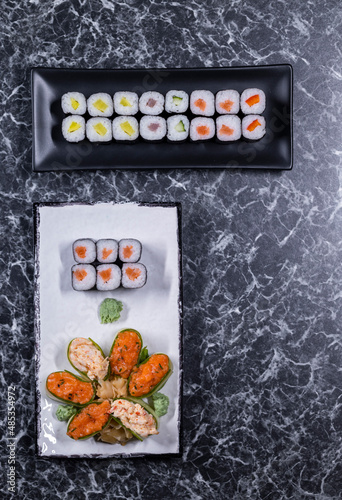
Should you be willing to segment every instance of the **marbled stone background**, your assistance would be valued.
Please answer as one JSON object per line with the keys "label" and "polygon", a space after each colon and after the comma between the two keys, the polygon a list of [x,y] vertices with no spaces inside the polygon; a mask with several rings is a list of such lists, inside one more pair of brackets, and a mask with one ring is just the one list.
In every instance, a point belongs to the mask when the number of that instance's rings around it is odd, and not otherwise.
{"label": "marbled stone background", "polygon": [[[342,498],[342,456],[341,225],[341,127],[339,118],[342,110],[342,6],[339,0],[298,2],[281,0],[179,1],[122,0],[18,1],[9,0],[1,5],[0,92],[1,114],[0,154],[1,204],[1,382],[4,401],[1,407],[2,495],[7,497],[7,386],[17,385],[16,459],[16,496],[21,499],[230,499],[310,499],[321,500]],[[137,201],[149,198],[153,201],[179,201],[183,204],[184,338],[183,457],[174,459],[88,460],[38,459],[35,454],[34,344],[33,327],[33,201]],[[36,174],[31,171],[31,128],[30,67],[37,66],[113,68],[253,65],[290,62],[294,69],[294,170],[279,172],[227,170],[108,171]]]}

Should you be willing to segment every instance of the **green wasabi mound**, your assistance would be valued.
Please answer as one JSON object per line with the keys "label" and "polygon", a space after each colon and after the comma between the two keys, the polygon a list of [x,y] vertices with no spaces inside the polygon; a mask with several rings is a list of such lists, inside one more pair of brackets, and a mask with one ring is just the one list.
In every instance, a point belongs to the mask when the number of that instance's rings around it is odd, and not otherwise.
{"label": "green wasabi mound", "polygon": [[159,392],[157,392],[151,396],[152,401],[154,410],[158,417],[160,417],[166,414],[168,410],[169,404],[169,397]]}
{"label": "green wasabi mound", "polygon": [[120,318],[120,314],[123,308],[122,302],[112,298],[107,298],[101,303],[99,312],[100,316],[101,324],[105,324],[112,323]]}
{"label": "green wasabi mound", "polygon": [[75,415],[77,411],[77,409],[71,406],[69,406],[59,405],[56,412],[57,419],[60,421],[67,421],[69,420],[71,416]]}

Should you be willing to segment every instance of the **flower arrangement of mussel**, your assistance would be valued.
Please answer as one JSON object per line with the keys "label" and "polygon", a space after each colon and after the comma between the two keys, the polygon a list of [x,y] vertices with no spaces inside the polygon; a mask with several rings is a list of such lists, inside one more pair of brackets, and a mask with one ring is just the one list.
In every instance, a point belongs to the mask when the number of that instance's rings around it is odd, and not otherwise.
{"label": "flower arrangement of mussel", "polygon": [[167,414],[169,398],[158,391],[162,388],[172,373],[172,363],[168,356],[162,353],[149,354],[138,331],[133,329],[121,329],[115,337],[107,358],[100,346],[91,339],[78,337],[70,341],[67,350],[68,360],[78,375],[67,370],[54,372],[47,377],[46,388],[49,397],[62,403],[58,408],[56,414],[58,419],[67,421],[67,435],[74,440],[84,440],[93,436],[104,442],[126,444],[130,439],[135,438],[141,441],[151,435],[158,434],[158,417]]}

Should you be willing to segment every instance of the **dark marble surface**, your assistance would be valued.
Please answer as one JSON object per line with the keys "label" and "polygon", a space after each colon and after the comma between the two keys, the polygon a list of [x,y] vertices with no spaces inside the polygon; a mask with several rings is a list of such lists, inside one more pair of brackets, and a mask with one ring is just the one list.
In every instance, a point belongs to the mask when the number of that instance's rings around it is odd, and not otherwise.
{"label": "dark marble surface", "polygon": [[[7,496],[6,475],[8,471],[7,387],[16,385],[16,498],[135,499],[336,499],[342,497],[341,452],[342,448],[341,235],[341,129],[340,124],[342,85],[342,7],[338,0],[300,2],[288,1],[172,2],[94,0],[91,4],[83,1],[7,1],[1,8],[0,89],[1,117],[0,149],[1,169],[1,381],[5,401],[1,408],[2,496]],[[140,201],[148,198],[154,201],[180,201],[183,207],[184,347],[183,452],[181,459],[88,460],[38,459],[35,453],[34,341],[33,329],[33,201]],[[31,171],[31,133],[30,66],[113,68],[252,65],[291,63],[294,69],[294,170],[281,173],[235,170],[108,171],[36,174]]]}

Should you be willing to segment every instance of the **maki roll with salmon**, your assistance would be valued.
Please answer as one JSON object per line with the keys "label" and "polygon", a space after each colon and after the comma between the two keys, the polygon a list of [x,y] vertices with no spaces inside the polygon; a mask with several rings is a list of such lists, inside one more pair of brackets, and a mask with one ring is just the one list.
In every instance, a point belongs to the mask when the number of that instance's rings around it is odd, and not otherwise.
{"label": "maki roll with salmon", "polygon": [[113,239],[101,239],[96,242],[96,253],[98,262],[105,264],[106,263],[113,263],[117,260],[118,254],[118,242]]}
{"label": "maki roll with salmon", "polygon": [[87,439],[97,434],[104,429],[109,423],[111,418],[110,413],[111,406],[110,401],[106,400],[102,402],[94,402],[83,408],[70,419],[67,429],[67,435],[73,439],[78,440],[82,440]]}
{"label": "maki roll with salmon", "polygon": [[137,397],[148,397],[162,388],[172,373],[172,364],[168,356],[162,353],[156,353],[149,357],[139,365],[134,368],[128,380],[128,392],[130,396]]}
{"label": "maki roll with salmon", "polygon": [[115,264],[102,264],[97,266],[96,271],[96,286],[97,290],[102,291],[108,291],[117,289],[120,285],[121,281],[121,271],[119,267]]}
{"label": "maki roll with salmon", "polygon": [[240,109],[240,97],[239,93],[235,90],[223,90],[218,92],[217,93],[215,99],[215,104],[217,113],[222,114],[237,114]]}
{"label": "maki roll with salmon", "polygon": [[138,262],[141,256],[142,248],[141,242],[135,239],[129,238],[131,239],[121,239],[119,242],[119,259],[123,262],[128,262],[133,263]]}
{"label": "maki roll with salmon", "polygon": [[107,118],[95,117],[88,120],[86,124],[86,133],[87,137],[90,142],[110,142],[112,139],[112,126],[111,121]]}
{"label": "maki roll with salmon", "polygon": [[265,117],[258,115],[248,115],[243,118],[242,123],[242,134],[244,138],[251,140],[259,140],[265,135],[266,131],[266,126]]}
{"label": "maki roll with salmon", "polygon": [[108,361],[99,345],[89,338],[89,339],[79,337],[74,339],[68,344],[67,355],[68,359],[73,368],[79,372],[82,375],[91,380],[105,380],[109,377],[110,373],[109,361]]}
{"label": "maki roll with salmon", "polygon": [[241,135],[241,120],[238,116],[234,115],[224,115],[217,117],[216,121],[217,137],[220,141],[225,142],[231,142],[240,139]]}
{"label": "maki roll with salmon", "polygon": [[122,269],[122,277],[121,281],[122,287],[130,289],[141,288],[146,284],[147,277],[147,273],[146,268],[143,264],[139,263],[124,263]]}
{"label": "maki roll with salmon", "polygon": [[187,111],[189,104],[189,97],[187,93],[183,91],[175,90],[171,90],[166,93],[165,100],[165,111],[168,113],[183,113]]}
{"label": "maki roll with salmon", "polygon": [[138,114],[139,106],[139,100],[138,96],[135,92],[131,92],[127,91],[127,92],[120,91],[115,93],[113,98],[114,104],[114,110],[116,114],[125,116]]}
{"label": "maki roll with salmon", "polygon": [[154,142],[162,140],[166,134],[166,121],[164,118],[157,116],[146,115],[141,118],[140,123],[140,133],[141,137],[147,141],[154,141]]}
{"label": "maki roll with salmon", "polygon": [[184,115],[172,115],[167,120],[167,139],[172,142],[178,142],[183,141],[187,139],[189,134],[189,122],[188,118]]}
{"label": "maki roll with salmon", "polygon": [[215,100],[214,95],[211,91],[205,90],[196,90],[191,93],[190,98],[190,109],[193,114],[198,115],[205,116],[209,117],[214,115],[215,111]]}
{"label": "maki roll with salmon", "polygon": [[62,110],[66,114],[81,115],[85,114],[87,109],[86,100],[85,96],[79,92],[67,92],[62,96],[61,101]]}
{"label": "maki roll with salmon", "polygon": [[129,398],[119,397],[121,398],[114,399],[110,409],[110,413],[115,421],[127,429],[140,441],[149,436],[159,434],[158,429],[158,421],[157,416],[152,408],[146,403],[144,401],[133,398]]}
{"label": "maki roll with salmon", "polygon": [[114,139],[120,142],[126,142],[126,141],[130,142],[134,141],[138,138],[139,134],[139,126],[138,122],[135,117],[129,116],[119,116],[114,119],[112,124],[113,136]]}
{"label": "maki roll with salmon", "polygon": [[133,368],[138,362],[143,343],[141,335],[137,330],[131,329],[124,329],[119,331],[115,338],[110,351],[109,358],[111,373],[126,379],[129,377]]}
{"label": "maki roll with salmon", "polygon": [[265,94],[261,89],[255,88],[250,88],[243,91],[241,95],[241,111],[245,114],[261,114],[265,110],[266,104],[266,98]]}
{"label": "maki roll with salmon", "polygon": [[195,118],[191,121],[190,128],[190,139],[193,141],[201,141],[210,139],[214,137],[215,133],[215,121],[211,118],[203,118],[199,117]]}
{"label": "maki roll with salmon", "polygon": [[141,96],[139,100],[139,109],[141,113],[149,115],[158,115],[162,113],[164,109],[164,101],[165,101],[164,97],[161,93],[154,91],[147,91],[149,92],[144,92]]}
{"label": "maki roll with salmon", "polygon": [[63,119],[62,124],[62,134],[66,141],[76,143],[81,141],[85,139],[86,126],[85,119],[81,116],[71,115]]}
{"label": "maki roll with salmon", "polygon": [[96,283],[96,271],[94,267],[90,264],[76,264],[71,268],[72,276],[72,286],[75,291],[86,291],[90,290],[94,288]]}
{"label": "maki roll with salmon", "polygon": [[83,264],[89,264],[94,262],[96,258],[96,246],[94,240],[87,238],[79,239],[74,242],[72,247],[73,255],[74,260],[78,263]]}
{"label": "maki roll with salmon", "polygon": [[89,381],[87,381],[65,370],[51,373],[47,378],[46,383],[46,389],[49,397],[67,404],[71,404],[75,406],[81,407],[91,402],[95,396],[95,390],[93,384]]}
{"label": "maki roll with salmon", "polygon": [[113,99],[109,94],[105,93],[97,93],[90,96],[87,101],[87,109],[90,116],[95,117],[111,117],[113,113]]}

